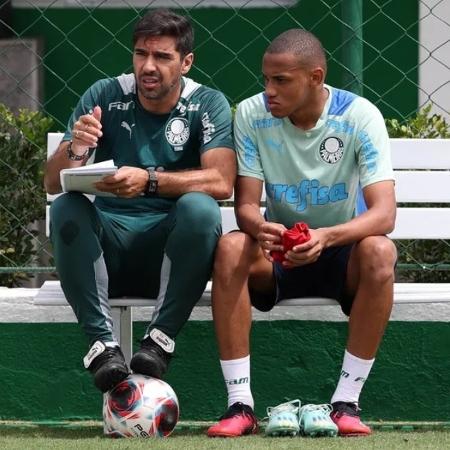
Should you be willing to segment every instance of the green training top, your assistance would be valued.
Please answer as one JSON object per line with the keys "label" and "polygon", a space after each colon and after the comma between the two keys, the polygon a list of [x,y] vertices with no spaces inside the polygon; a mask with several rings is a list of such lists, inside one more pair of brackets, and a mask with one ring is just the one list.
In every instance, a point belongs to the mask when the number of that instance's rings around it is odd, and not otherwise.
{"label": "green training top", "polygon": [[266,217],[269,221],[282,223],[289,228],[296,222],[304,221],[312,228],[325,227],[347,222],[354,217],[359,186],[364,187],[380,181],[393,179],[393,174],[390,155],[390,143],[382,115],[374,105],[367,100],[349,92],[326,86],[329,96],[316,126],[306,131],[294,126],[288,118],[272,117],[263,92],[242,102],[237,109],[234,133],[239,166],[238,175],[261,179],[265,184],[267,203]]}
{"label": "green training top", "polygon": [[[81,115],[90,113],[97,104],[102,110],[101,122],[103,135],[96,148],[94,162],[98,162],[113,159],[117,167],[128,166],[143,168],[154,167],[158,170],[177,171],[201,167],[200,155],[213,148],[222,147],[233,149],[231,113],[229,105],[222,93],[197,83],[188,78],[182,77],[182,91],[178,104],[170,113],[158,115],[145,110],[138,99],[134,74],[124,74],[115,78],[103,79],[96,82],[82,95],[69,121],[63,140],[72,140],[71,131],[74,123]],[[147,212],[166,214],[177,198],[149,197],[140,196],[132,199],[96,196],[95,205],[105,211],[122,213],[132,215]]]}

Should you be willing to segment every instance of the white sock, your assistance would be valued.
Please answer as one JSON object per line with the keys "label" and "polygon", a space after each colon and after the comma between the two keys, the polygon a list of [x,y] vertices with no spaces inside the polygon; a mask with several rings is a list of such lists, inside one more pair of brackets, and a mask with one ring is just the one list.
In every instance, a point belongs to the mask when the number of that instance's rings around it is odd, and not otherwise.
{"label": "white sock", "polygon": [[350,402],[358,404],[360,394],[363,386],[369,374],[375,359],[366,360],[356,357],[345,350],[344,358],[340,378],[338,384],[331,400],[331,404],[338,401]]}
{"label": "white sock", "polygon": [[237,402],[240,402],[254,408],[254,402],[250,388],[250,356],[245,356],[247,357],[231,360],[220,360],[222,370],[228,394],[228,407]]}

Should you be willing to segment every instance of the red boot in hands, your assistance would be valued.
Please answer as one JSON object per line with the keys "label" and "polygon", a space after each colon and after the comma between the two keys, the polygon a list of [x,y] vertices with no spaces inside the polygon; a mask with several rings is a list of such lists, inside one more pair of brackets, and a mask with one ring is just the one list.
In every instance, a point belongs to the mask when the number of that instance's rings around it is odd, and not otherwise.
{"label": "red boot in hands", "polygon": [[281,262],[285,261],[284,254],[295,246],[309,241],[311,237],[309,232],[309,228],[307,224],[303,222],[298,222],[290,229],[285,231],[282,236],[282,243],[284,248],[284,252],[276,251],[271,252],[271,255],[274,260],[281,263]]}

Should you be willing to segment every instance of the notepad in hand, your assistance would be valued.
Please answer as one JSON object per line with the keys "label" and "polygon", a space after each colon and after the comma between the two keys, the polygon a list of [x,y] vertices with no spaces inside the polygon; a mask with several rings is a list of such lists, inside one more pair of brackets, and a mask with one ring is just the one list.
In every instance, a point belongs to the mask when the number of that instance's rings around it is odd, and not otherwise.
{"label": "notepad in hand", "polygon": [[106,176],[115,174],[118,169],[113,160],[109,160],[74,168],[70,168],[61,170],[60,175],[61,186],[64,192],[78,191],[79,192],[101,196],[116,197],[113,193],[96,190],[95,183],[99,182]]}

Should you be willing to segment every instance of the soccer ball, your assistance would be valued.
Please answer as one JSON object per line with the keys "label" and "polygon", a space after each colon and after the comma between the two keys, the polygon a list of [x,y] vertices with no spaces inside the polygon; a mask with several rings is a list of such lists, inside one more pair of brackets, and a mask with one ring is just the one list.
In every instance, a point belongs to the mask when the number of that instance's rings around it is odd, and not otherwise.
{"label": "soccer ball", "polygon": [[113,389],[104,395],[103,410],[104,433],[112,437],[166,437],[170,435],[177,423],[179,416],[179,406],[177,396],[171,387],[165,381],[138,374],[131,374]]}

